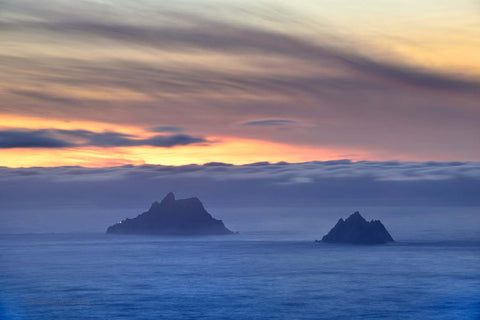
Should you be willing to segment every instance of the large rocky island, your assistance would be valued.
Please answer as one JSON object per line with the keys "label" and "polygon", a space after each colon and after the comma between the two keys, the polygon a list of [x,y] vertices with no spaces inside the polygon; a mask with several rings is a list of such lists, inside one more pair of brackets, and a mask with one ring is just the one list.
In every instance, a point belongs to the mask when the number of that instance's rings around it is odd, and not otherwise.
{"label": "large rocky island", "polygon": [[137,234],[160,235],[217,235],[232,234],[233,232],[226,228],[221,220],[214,219],[205,209],[200,201],[197,197],[192,198],[176,200],[174,195],[171,191],[161,202],[154,202],[148,211],[143,213],[132,219],[125,219],[120,222],[109,227],[106,232],[116,234]]}
{"label": "large rocky island", "polygon": [[340,218],[336,225],[322,239],[323,242],[336,243],[363,244],[382,244],[395,241],[393,239],[382,223],[378,220],[373,220],[368,222],[361,216],[359,212],[355,212],[345,220]]}

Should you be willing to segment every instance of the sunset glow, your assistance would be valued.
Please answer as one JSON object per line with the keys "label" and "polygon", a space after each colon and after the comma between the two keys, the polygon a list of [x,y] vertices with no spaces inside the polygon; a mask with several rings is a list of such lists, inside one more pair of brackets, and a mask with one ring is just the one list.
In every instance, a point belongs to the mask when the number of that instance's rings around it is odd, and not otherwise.
{"label": "sunset glow", "polygon": [[9,167],[42,166],[80,166],[97,167],[130,164],[154,164],[179,165],[191,163],[223,162],[242,164],[263,161],[296,162],[345,158],[356,160],[479,160],[480,88],[480,49],[479,6],[475,1],[398,1],[370,0],[359,4],[348,1],[300,1],[295,3],[271,1],[232,1],[218,6],[215,1],[206,0],[190,6],[142,1],[134,4],[121,1],[116,4],[99,1],[51,1],[35,4],[25,1],[8,1],[2,4],[0,46],[0,131],[0,165]]}

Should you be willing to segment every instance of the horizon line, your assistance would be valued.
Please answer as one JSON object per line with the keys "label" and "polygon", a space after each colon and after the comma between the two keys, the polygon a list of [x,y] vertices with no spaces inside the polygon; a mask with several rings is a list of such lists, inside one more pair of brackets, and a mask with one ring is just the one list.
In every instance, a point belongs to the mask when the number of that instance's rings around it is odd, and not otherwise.
{"label": "horizon line", "polygon": [[365,163],[419,163],[426,164],[430,163],[435,164],[441,163],[446,164],[455,164],[480,163],[480,160],[452,160],[448,161],[430,160],[417,161],[415,160],[400,160],[396,159],[386,160],[357,160],[345,158],[338,158],[340,159],[328,160],[316,160],[295,162],[281,161],[275,162],[265,161],[261,161],[241,163],[233,163],[212,161],[203,163],[193,163],[177,165],[173,165],[153,163],[133,164],[129,164],[106,166],[87,166],[77,165],[55,166],[32,166],[28,167],[24,166],[20,167],[13,167],[0,165],[0,169],[23,169],[46,168],[79,168],[90,169],[111,168],[134,167],[151,166],[174,167],[201,166],[234,166],[241,167],[239,166],[266,165],[282,165],[305,164],[314,163],[319,164],[323,163],[328,164],[342,164]]}

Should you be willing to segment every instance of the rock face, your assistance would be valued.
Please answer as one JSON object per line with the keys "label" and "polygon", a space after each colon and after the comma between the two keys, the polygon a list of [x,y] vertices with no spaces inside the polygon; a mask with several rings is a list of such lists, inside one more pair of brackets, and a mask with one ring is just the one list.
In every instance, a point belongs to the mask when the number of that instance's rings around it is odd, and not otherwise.
{"label": "rock face", "polygon": [[393,239],[382,223],[378,220],[373,220],[368,222],[361,216],[359,212],[355,212],[345,220],[341,218],[333,228],[322,239],[323,242],[338,243],[361,244],[382,244],[395,241]]}
{"label": "rock face", "polygon": [[198,198],[192,198],[176,200],[174,195],[171,191],[160,203],[154,202],[148,211],[143,213],[132,219],[125,219],[120,222],[109,227],[106,232],[117,234],[138,234],[161,235],[215,235],[232,234],[233,232],[226,228],[221,220],[214,219],[205,209]]}

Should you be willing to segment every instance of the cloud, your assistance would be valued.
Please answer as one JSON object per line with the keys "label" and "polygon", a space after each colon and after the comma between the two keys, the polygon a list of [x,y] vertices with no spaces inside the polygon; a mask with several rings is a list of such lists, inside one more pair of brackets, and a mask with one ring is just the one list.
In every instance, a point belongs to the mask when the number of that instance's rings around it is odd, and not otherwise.
{"label": "cloud", "polygon": [[180,197],[196,195],[215,206],[245,207],[270,206],[343,206],[347,205],[366,206],[453,205],[463,206],[480,205],[478,194],[480,187],[480,162],[367,162],[354,162],[343,160],[337,161],[294,163],[258,163],[240,166],[217,163],[202,165],[171,166],[151,165],[98,168],[66,167],[17,169],[0,167],[0,208],[16,208],[26,206],[84,205],[93,203],[97,206],[117,208],[134,204],[140,206],[150,203],[170,191],[178,192]]}
{"label": "cloud", "polygon": [[473,179],[480,180],[480,162],[412,162],[390,161],[379,162],[375,161],[363,161],[353,162],[345,158],[344,160],[318,161],[299,163],[292,163],[282,162],[276,163],[260,162],[243,165],[236,165],[214,162],[201,165],[194,164],[179,166],[145,165],[138,166],[128,165],[117,167],[98,168],[66,167],[40,168],[27,168],[19,169],[0,167],[0,182],[7,174],[10,180],[15,177],[20,178],[34,174],[38,178],[57,181],[89,180],[120,179],[138,177],[149,177],[149,179],[164,179],[169,177],[174,179],[193,178],[202,178],[216,181],[267,180],[273,183],[297,182],[302,183],[319,181],[323,179],[346,179],[367,178],[373,181],[437,181],[453,179]]}
{"label": "cloud", "polygon": [[39,129],[41,130],[0,130],[0,148],[57,148],[93,146],[98,147],[120,147],[141,146],[170,147],[209,142],[203,138],[195,137],[185,134],[163,135],[158,135],[148,138],[142,139],[135,136],[111,131],[103,132],[94,132],[86,130]]}
{"label": "cloud", "polygon": [[218,52],[245,54],[265,54],[279,56],[308,61],[316,65],[333,64],[337,67],[347,68],[363,77],[376,77],[379,81],[385,80],[428,89],[441,90],[479,92],[480,84],[476,79],[466,79],[452,75],[429,71],[396,62],[392,63],[385,59],[375,59],[371,56],[359,55],[354,48],[348,48],[340,49],[324,43],[314,43],[301,37],[249,26],[232,24],[189,16],[192,25],[180,27],[176,26],[146,26],[127,24],[115,22],[103,23],[79,19],[71,21],[60,20],[47,22],[29,21],[2,22],[0,26],[4,30],[12,32],[43,32],[57,34],[60,38],[69,35],[73,37],[89,39],[93,37],[114,40],[120,43],[139,45],[156,48],[168,51],[193,51],[204,50]]}
{"label": "cloud", "polygon": [[152,138],[146,139],[139,145],[148,145],[162,147],[171,147],[179,145],[186,145],[200,143],[207,142],[206,139],[193,137],[185,134],[176,134],[178,135],[166,136],[156,136]]}
{"label": "cloud", "polygon": [[79,101],[79,99],[72,98],[68,97],[63,97],[58,95],[35,91],[33,90],[24,90],[16,89],[14,90],[10,90],[11,93],[29,98],[34,100],[38,100],[47,102],[47,103],[70,104],[77,104]]}
{"label": "cloud", "polygon": [[164,132],[179,132],[183,131],[183,129],[182,127],[174,126],[155,126],[157,127],[149,128],[148,131],[153,132],[163,133]]}
{"label": "cloud", "polygon": [[298,122],[296,121],[285,119],[267,119],[265,120],[260,120],[250,121],[242,123],[242,126],[281,126],[286,125],[295,124]]}
{"label": "cloud", "polygon": [[44,130],[33,130],[29,131],[15,130],[4,130],[0,132],[0,148],[59,148],[72,147],[73,144],[63,140],[54,137],[50,135]]}
{"label": "cloud", "polygon": [[[19,48],[0,55],[0,71],[9,81],[5,83],[0,113],[30,116],[46,115],[59,119],[84,120],[133,125],[145,128],[174,125],[190,128],[205,136],[256,139],[286,144],[338,149],[349,157],[365,154],[374,159],[480,159],[475,137],[479,135],[480,111],[477,107],[480,91],[479,79],[462,69],[458,63],[414,65],[416,60],[400,46],[385,45],[381,39],[355,38],[358,33],[343,33],[335,21],[330,26],[322,20],[322,13],[312,11],[301,17],[296,10],[283,10],[281,16],[270,7],[261,12],[247,3],[240,6],[224,3],[213,11],[200,4],[190,6],[148,2],[134,7],[101,2],[69,2],[47,1],[38,6],[30,1],[3,1],[4,19],[0,19],[1,41]],[[249,126],[247,131],[240,123],[258,121],[267,117],[294,120],[310,124],[294,130],[266,130],[260,124]],[[160,128],[159,133],[181,133]],[[410,40],[415,44],[418,39],[413,34]],[[239,18],[240,11],[249,17]],[[420,43],[428,49],[431,43]],[[457,70],[451,73],[438,70]],[[106,17],[105,10],[112,13]]]}
{"label": "cloud", "polygon": [[[261,94],[290,96],[296,93],[301,93],[316,96],[325,94],[325,90],[355,91],[364,90],[387,90],[387,85],[374,79],[347,78],[326,74],[317,74],[313,72],[308,74],[275,76],[270,74],[247,74],[240,72],[225,72],[220,69],[206,68],[178,65],[159,65],[130,60],[113,59],[106,62],[85,61],[80,59],[45,58],[25,59],[17,59],[0,54],[0,61],[7,65],[18,65],[22,68],[43,68],[39,65],[50,65],[55,63],[55,70],[41,70],[50,73],[47,81],[58,85],[95,86],[103,88],[115,87],[140,92],[152,98],[165,93],[178,95],[197,94],[207,94],[223,92],[227,94],[247,92]],[[33,90],[25,90],[13,89],[11,93],[42,102],[61,104],[78,104],[83,100],[93,100],[84,98],[63,96],[57,93],[38,92]],[[25,81],[31,81],[28,74]]]}

